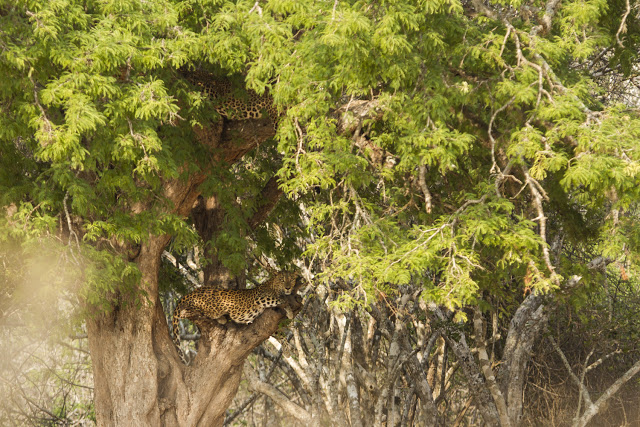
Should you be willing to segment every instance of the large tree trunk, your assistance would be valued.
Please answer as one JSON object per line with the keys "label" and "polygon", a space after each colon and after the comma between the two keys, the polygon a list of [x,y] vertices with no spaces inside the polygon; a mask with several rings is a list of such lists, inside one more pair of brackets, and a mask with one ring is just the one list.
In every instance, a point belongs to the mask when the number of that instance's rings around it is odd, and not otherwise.
{"label": "large tree trunk", "polygon": [[[134,259],[142,274],[140,289],[147,297],[140,308],[120,300],[117,295],[112,299],[113,310],[107,314],[95,314],[87,318],[89,344],[94,373],[96,418],[99,426],[197,426],[211,426],[222,425],[225,413],[237,390],[245,359],[254,348],[276,331],[284,312],[279,309],[266,310],[252,325],[219,325],[215,322],[202,326],[198,354],[193,364],[187,367],[181,363],[170,337],[158,293],[158,275],[161,255],[171,236],[150,236]],[[229,164],[239,159],[248,151],[275,134],[271,120],[245,120],[213,123],[208,127],[197,129],[196,135],[200,141],[212,149],[209,163],[200,165],[203,170],[224,163]],[[173,204],[174,212],[185,216],[191,212],[200,193],[198,187],[207,176],[204,172],[183,180],[165,182],[165,195]],[[298,297],[291,295],[287,301],[295,313],[302,307]]]}
{"label": "large tree trunk", "polygon": [[[191,212],[194,226],[205,245],[204,255],[208,262],[202,268],[204,285],[220,288],[245,288],[246,282],[244,275],[239,275],[234,278],[208,243],[221,231],[224,223],[224,218],[227,213],[215,197],[204,198],[199,197]],[[264,221],[284,192],[278,186],[278,180],[273,176],[264,186],[259,197],[259,207],[247,221],[248,228],[253,229]]]}
{"label": "large tree trunk", "polygon": [[[230,404],[237,390],[245,359],[253,349],[277,330],[279,321],[284,316],[282,311],[268,310],[251,325],[219,325],[214,321],[202,328],[198,354],[192,366],[185,366],[180,362],[173,344],[169,337],[168,329],[157,292],[157,272],[166,239],[155,237],[144,245],[138,257],[138,263],[143,274],[142,286],[151,299],[139,309],[131,305],[117,308],[109,314],[88,319],[89,342],[94,372],[96,416],[100,426],[124,425],[211,426],[222,425],[226,409]],[[289,303],[295,311],[302,306],[296,298],[289,298]]]}
{"label": "large tree trunk", "polygon": [[508,416],[511,426],[518,426],[522,417],[523,401],[523,392],[526,382],[526,372],[533,346],[546,327],[548,318],[548,310],[545,304],[545,296],[537,294],[530,294],[520,305],[510,323],[505,346],[502,363],[497,376],[499,385],[507,405]]}

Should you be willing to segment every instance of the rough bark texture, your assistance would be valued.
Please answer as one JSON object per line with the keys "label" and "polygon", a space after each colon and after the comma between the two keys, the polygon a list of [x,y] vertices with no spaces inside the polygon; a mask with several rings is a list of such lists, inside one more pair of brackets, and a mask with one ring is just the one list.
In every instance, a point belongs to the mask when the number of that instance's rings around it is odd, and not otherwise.
{"label": "rough bark texture", "polygon": [[[203,198],[199,197],[195,205],[191,215],[193,220],[194,226],[204,242],[210,242],[213,237],[221,230],[223,224],[225,213],[224,209],[220,206],[216,197]],[[209,244],[205,244],[205,257],[209,262],[202,267],[203,279],[204,286],[211,286],[221,288],[229,288],[231,284],[232,276],[229,270],[225,268],[212,249]]]}
{"label": "rough bark texture", "polygon": [[[500,418],[498,410],[481,371],[472,354],[471,350],[467,344],[465,334],[451,325],[445,325],[443,337],[455,355],[467,380],[468,386],[476,406],[486,424],[492,426],[496,426],[500,425]],[[435,312],[439,320],[447,322],[446,318],[439,308],[435,308]]]}
{"label": "rough bark texture", "polygon": [[509,418],[506,402],[502,393],[497,384],[486,347],[485,340],[484,320],[479,308],[474,309],[474,330],[479,362],[485,378],[487,386],[492,396],[499,414],[501,427],[511,427],[511,421]]}
{"label": "rough bark texture", "polygon": [[[162,253],[169,240],[170,236],[150,236],[138,253],[130,258],[137,263],[142,273],[140,288],[149,298],[140,309],[115,298],[113,311],[106,315],[98,314],[87,319],[89,342],[94,371],[96,416],[99,426],[211,426],[222,425],[226,409],[236,393],[245,359],[254,348],[276,331],[285,311],[278,309],[267,310],[250,325],[219,325],[215,322],[199,325],[202,336],[194,363],[188,367],[181,363],[170,337],[158,294],[158,273]],[[232,164],[253,148],[275,134],[271,119],[216,122],[195,130],[197,138],[211,150],[211,158],[202,160],[202,170],[224,163]],[[198,188],[206,176],[205,172],[191,176],[188,180],[176,180],[165,183],[165,195],[179,215],[189,215],[200,194]],[[292,295],[286,300],[296,314],[301,308],[300,298]],[[202,228],[215,229],[215,224],[206,224],[204,218]]]}
{"label": "rough bark texture", "polygon": [[[466,379],[475,404],[487,425],[516,426],[521,422],[523,404],[522,399],[526,371],[533,345],[544,329],[548,316],[544,301],[544,296],[531,294],[520,305],[510,323],[502,360],[498,374],[494,375],[484,343],[483,320],[479,312],[475,315],[474,322],[480,367],[468,346],[463,332],[447,325],[444,328],[444,338],[459,362]],[[445,321],[445,316],[436,308],[436,314],[440,320]]]}
{"label": "rough bark texture", "polygon": [[516,312],[510,323],[504,351],[503,362],[498,373],[498,383],[506,399],[510,423],[515,426],[519,424],[522,413],[523,403],[522,399],[526,376],[526,369],[531,356],[531,352],[534,344],[546,326],[548,318],[548,313],[544,304],[545,298],[541,295],[531,294],[525,299]]}
{"label": "rough bark texture", "polygon": [[[142,425],[211,426],[222,425],[225,411],[235,395],[241,377],[244,360],[254,348],[271,335],[278,327],[278,322],[285,316],[282,311],[268,310],[251,325],[219,325],[215,322],[201,326],[201,336],[198,354],[192,366],[187,367],[181,364],[168,334],[168,330],[161,306],[158,301],[153,309],[149,304],[140,309],[130,307],[115,311],[108,316],[101,316],[88,321],[90,345],[94,369],[96,413],[99,425]],[[294,311],[301,308],[300,301],[294,298],[288,300]],[[150,274],[144,276],[147,281],[154,272],[147,270]]]}
{"label": "rough bark texture", "polygon": [[451,348],[460,364],[477,408],[486,424],[492,426],[496,426],[500,425],[500,418],[499,413],[487,386],[486,382],[466,342],[464,334],[460,333],[459,341],[451,338],[452,333],[446,333],[445,338],[446,342]]}

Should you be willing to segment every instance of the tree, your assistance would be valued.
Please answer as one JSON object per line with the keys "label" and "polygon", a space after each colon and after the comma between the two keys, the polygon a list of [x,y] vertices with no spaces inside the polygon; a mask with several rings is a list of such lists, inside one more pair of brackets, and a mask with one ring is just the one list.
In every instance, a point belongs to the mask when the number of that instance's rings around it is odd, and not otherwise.
{"label": "tree", "polygon": [[[342,339],[333,367],[343,374],[351,425],[360,425],[367,381],[374,386],[377,424],[405,419],[418,399],[423,420],[438,419],[434,377],[404,395],[394,386],[399,374],[410,380],[430,363],[440,379],[440,397],[447,389],[446,357],[454,356],[469,390],[469,404],[487,425],[517,425],[522,418],[525,377],[530,354],[556,304],[596,290],[588,259],[573,263],[572,251],[591,251],[635,274],[637,262],[638,138],[640,121],[635,110],[610,98],[596,99],[602,74],[592,67],[606,60],[616,76],[630,75],[638,49],[638,23],[629,3],[599,1],[535,2],[382,1],[378,2],[250,1],[26,0],[0,3],[0,71],[11,78],[0,82],[0,150],[4,240],[14,239],[25,252],[52,237],[77,275],[69,292],[81,298],[94,372],[96,416],[99,424],[220,424],[237,388],[246,355],[276,330],[282,313],[270,310],[249,327],[209,325],[203,328],[193,367],[181,366],[169,337],[160,297],[163,252],[192,256],[197,247],[205,284],[244,286],[251,257],[264,255],[283,267],[303,252],[317,283],[336,292],[331,298]],[[360,316],[370,316],[388,346],[387,387],[377,394],[378,381],[357,372]],[[240,102],[271,98],[280,112],[259,118],[237,117],[216,95],[219,84],[234,86],[228,93]],[[305,411],[316,418],[338,415],[330,394],[324,403],[309,400]],[[421,317],[412,325],[430,328],[417,348],[404,324],[409,314]],[[408,400],[406,412],[388,408],[391,391]],[[304,391],[314,399],[321,376]],[[488,327],[487,317],[510,316]]]}

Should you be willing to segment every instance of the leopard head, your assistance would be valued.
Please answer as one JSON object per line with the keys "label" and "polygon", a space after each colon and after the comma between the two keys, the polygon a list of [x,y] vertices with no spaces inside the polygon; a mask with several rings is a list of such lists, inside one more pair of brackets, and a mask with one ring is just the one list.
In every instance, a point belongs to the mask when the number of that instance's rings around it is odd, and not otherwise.
{"label": "leopard head", "polygon": [[290,272],[283,271],[279,272],[273,272],[271,278],[263,285],[276,293],[281,294],[290,295],[295,289],[301,285],[302,279],[297,272]]}

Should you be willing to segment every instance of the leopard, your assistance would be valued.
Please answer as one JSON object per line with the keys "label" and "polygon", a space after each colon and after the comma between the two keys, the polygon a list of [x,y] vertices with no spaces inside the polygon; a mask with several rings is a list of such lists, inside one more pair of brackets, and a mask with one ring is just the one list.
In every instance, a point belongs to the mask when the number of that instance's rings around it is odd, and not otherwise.
{"label": "leopard", "polygon": [[181,361],[186,364],[190,364],[180,346],[179,319],[197,319],[202,317],[215,320],[223,326],[227,323],[226,315],[234,322],[238,324],[251,324],[265,309],[280,306],[285,309],[288,318],[292,319],[295,315],[291,308],[285,304],[284,295],[290,295],[301,284],[301,278],[297,272],[273,272],[268,280],[252,289],[217,289],[212,287],[202,286],[183,296],[178,302],[173,313],[172,322],[173,341],[177,348]]}
{"label": "leopard", "polygon": [[211,74],[200,70],[183,70],[182,74],[191,84],[195,86],[206,96],[212,99],[216,112],[221,116],[230,120],[237,120],[258,119],[266,117],[270,119],[275,124],[279,115],[278,111],[269,92],[265,90],[264,94],[259,94],[252,90],[236,90],[231,80],[218,78]]}

